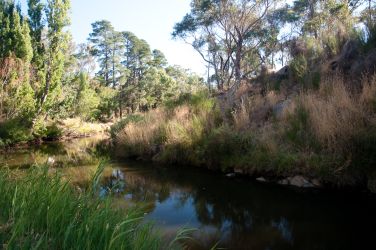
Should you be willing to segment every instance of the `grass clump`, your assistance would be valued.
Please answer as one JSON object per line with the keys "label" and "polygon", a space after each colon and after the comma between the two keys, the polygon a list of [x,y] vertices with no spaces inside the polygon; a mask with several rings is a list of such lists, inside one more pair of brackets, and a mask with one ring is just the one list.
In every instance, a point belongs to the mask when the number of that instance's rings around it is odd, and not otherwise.
{"label": "grass clump", "polygon": [[62,179],[62,176],[57,173],[51,173],[47,167],[37,167],[29,170],[20,177],[14,177],[11,171],[4,168],[0,169],[0,247],[7,249],[149,249],[161,249],[161,239],[152,229],[151,225],[141,224],[140,212],[132,210],[122,211],[114,210],[111,206],[110,199],[96,199],[96,194],[100,176],[100,172],[96,173],[92,180],[92,184],[87,190],[79,192],[72,186]]}

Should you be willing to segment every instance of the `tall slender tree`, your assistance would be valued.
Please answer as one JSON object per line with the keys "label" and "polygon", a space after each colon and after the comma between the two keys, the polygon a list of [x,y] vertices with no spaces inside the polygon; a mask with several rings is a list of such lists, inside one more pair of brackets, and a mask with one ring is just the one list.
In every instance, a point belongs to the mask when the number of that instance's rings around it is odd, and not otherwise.
{"label": "tall slender tree", "polygon": [[110,22],[105,20],[101,20],[93,23],[92,26],[92,33],[90,33],[89,40],[93,46],[91,52],[97,59],[99,63],[100,70],[97,74],[105,86],[110,86],[112,82],[111,80],[112,56],[112,51],[114,51],[112,47],[114,33],[114,29]]}
{"label": "tall slender tree", "polygon": [[48,0],[46,7],[47,33],[48,46],[45,51],[46,56],[44,70],[44,80],[40,95],[38,112],[39,114],[43,111],[46,116],[49,115],[49,112],[56,104],[61,91],[63,72],[64,74],[64,67],[67,56],[67,53],[70,37],[69,33],[65,29],[70,23],[69,10],[70,12],[70,0]]}
{"label": "tall slender tree", "polygon": [[44,58],[44,54],[45,48],[42,39],[42,34],[44,27],[43,16],[44,4],[39,0],[28,0],[28,14],[29,18],[28,20],[30,28],[30,32],[32,43],[34,53],[32,61],[35,67],[37,67],[39,71],[43,68]]}

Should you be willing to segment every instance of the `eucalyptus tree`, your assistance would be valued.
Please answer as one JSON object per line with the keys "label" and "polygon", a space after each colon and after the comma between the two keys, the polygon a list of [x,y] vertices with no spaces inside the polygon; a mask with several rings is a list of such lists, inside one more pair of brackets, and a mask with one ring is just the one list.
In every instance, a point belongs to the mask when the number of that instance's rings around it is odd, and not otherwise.
{"label": "eucalyptus tree", "polygon": [[250,68],[247,72],[243,72],[245,58],[256,58],[261,44],[265,41],[268,30],[266,19],[271,7],[269,0],[193,0],[191,3],[191,11],[185,16],[181,22],[176,24],[172,35],[176,38],[180,38],[191,44],[199,53],[202,57],[214,70],[218,88],[222,89],[225,85],[230,86],[233,82],[237,87],[243,77],[256,71],[258,64]]}

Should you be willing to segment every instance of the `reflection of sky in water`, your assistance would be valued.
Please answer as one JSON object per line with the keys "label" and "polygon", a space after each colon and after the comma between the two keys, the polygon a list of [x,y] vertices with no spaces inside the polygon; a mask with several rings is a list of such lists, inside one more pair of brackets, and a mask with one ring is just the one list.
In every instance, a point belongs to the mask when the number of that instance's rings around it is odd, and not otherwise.
{"label": "reflection of sky in water", "polygon": [[171,226],[184,225],[190,227],[198,227],[201,225],[197,219],[195,214],[195,210],[193,204],[193,200],[190,196],[183,204],[179,198],[180,196],[180,192],[172,192],[170,197],[162,202],[156,202],[156,207],[147,217],[147,219],[154,220],[161,224]]}
{"label": "reflection of sky in water", "polygon": [[293,242],[293,238],[289,223],[287,219],[282,217],[277,221],[273,221],[272,223],[272,227],[276,228],[281,234],[283,238],[284,239],[288,242],[292,244]]}

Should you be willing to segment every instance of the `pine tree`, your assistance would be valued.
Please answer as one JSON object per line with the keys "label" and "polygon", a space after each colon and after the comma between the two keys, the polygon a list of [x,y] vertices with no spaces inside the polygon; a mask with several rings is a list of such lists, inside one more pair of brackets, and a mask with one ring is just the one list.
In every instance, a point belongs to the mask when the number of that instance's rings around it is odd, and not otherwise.
{"label": "pine tree", "polygon": [[93,30],[88,40],[93,44],[92,53],[95,57],[96,56],[99,62],[100,70],[97,74],[101,79],[101,80],[105,86],[109,86],[112,82],[111,80],[112,56],[112,51],[114,51],[112,47],[114,33],[114,29],[110,22],[105,20],[100,21],[92,23],[92,28]]}

